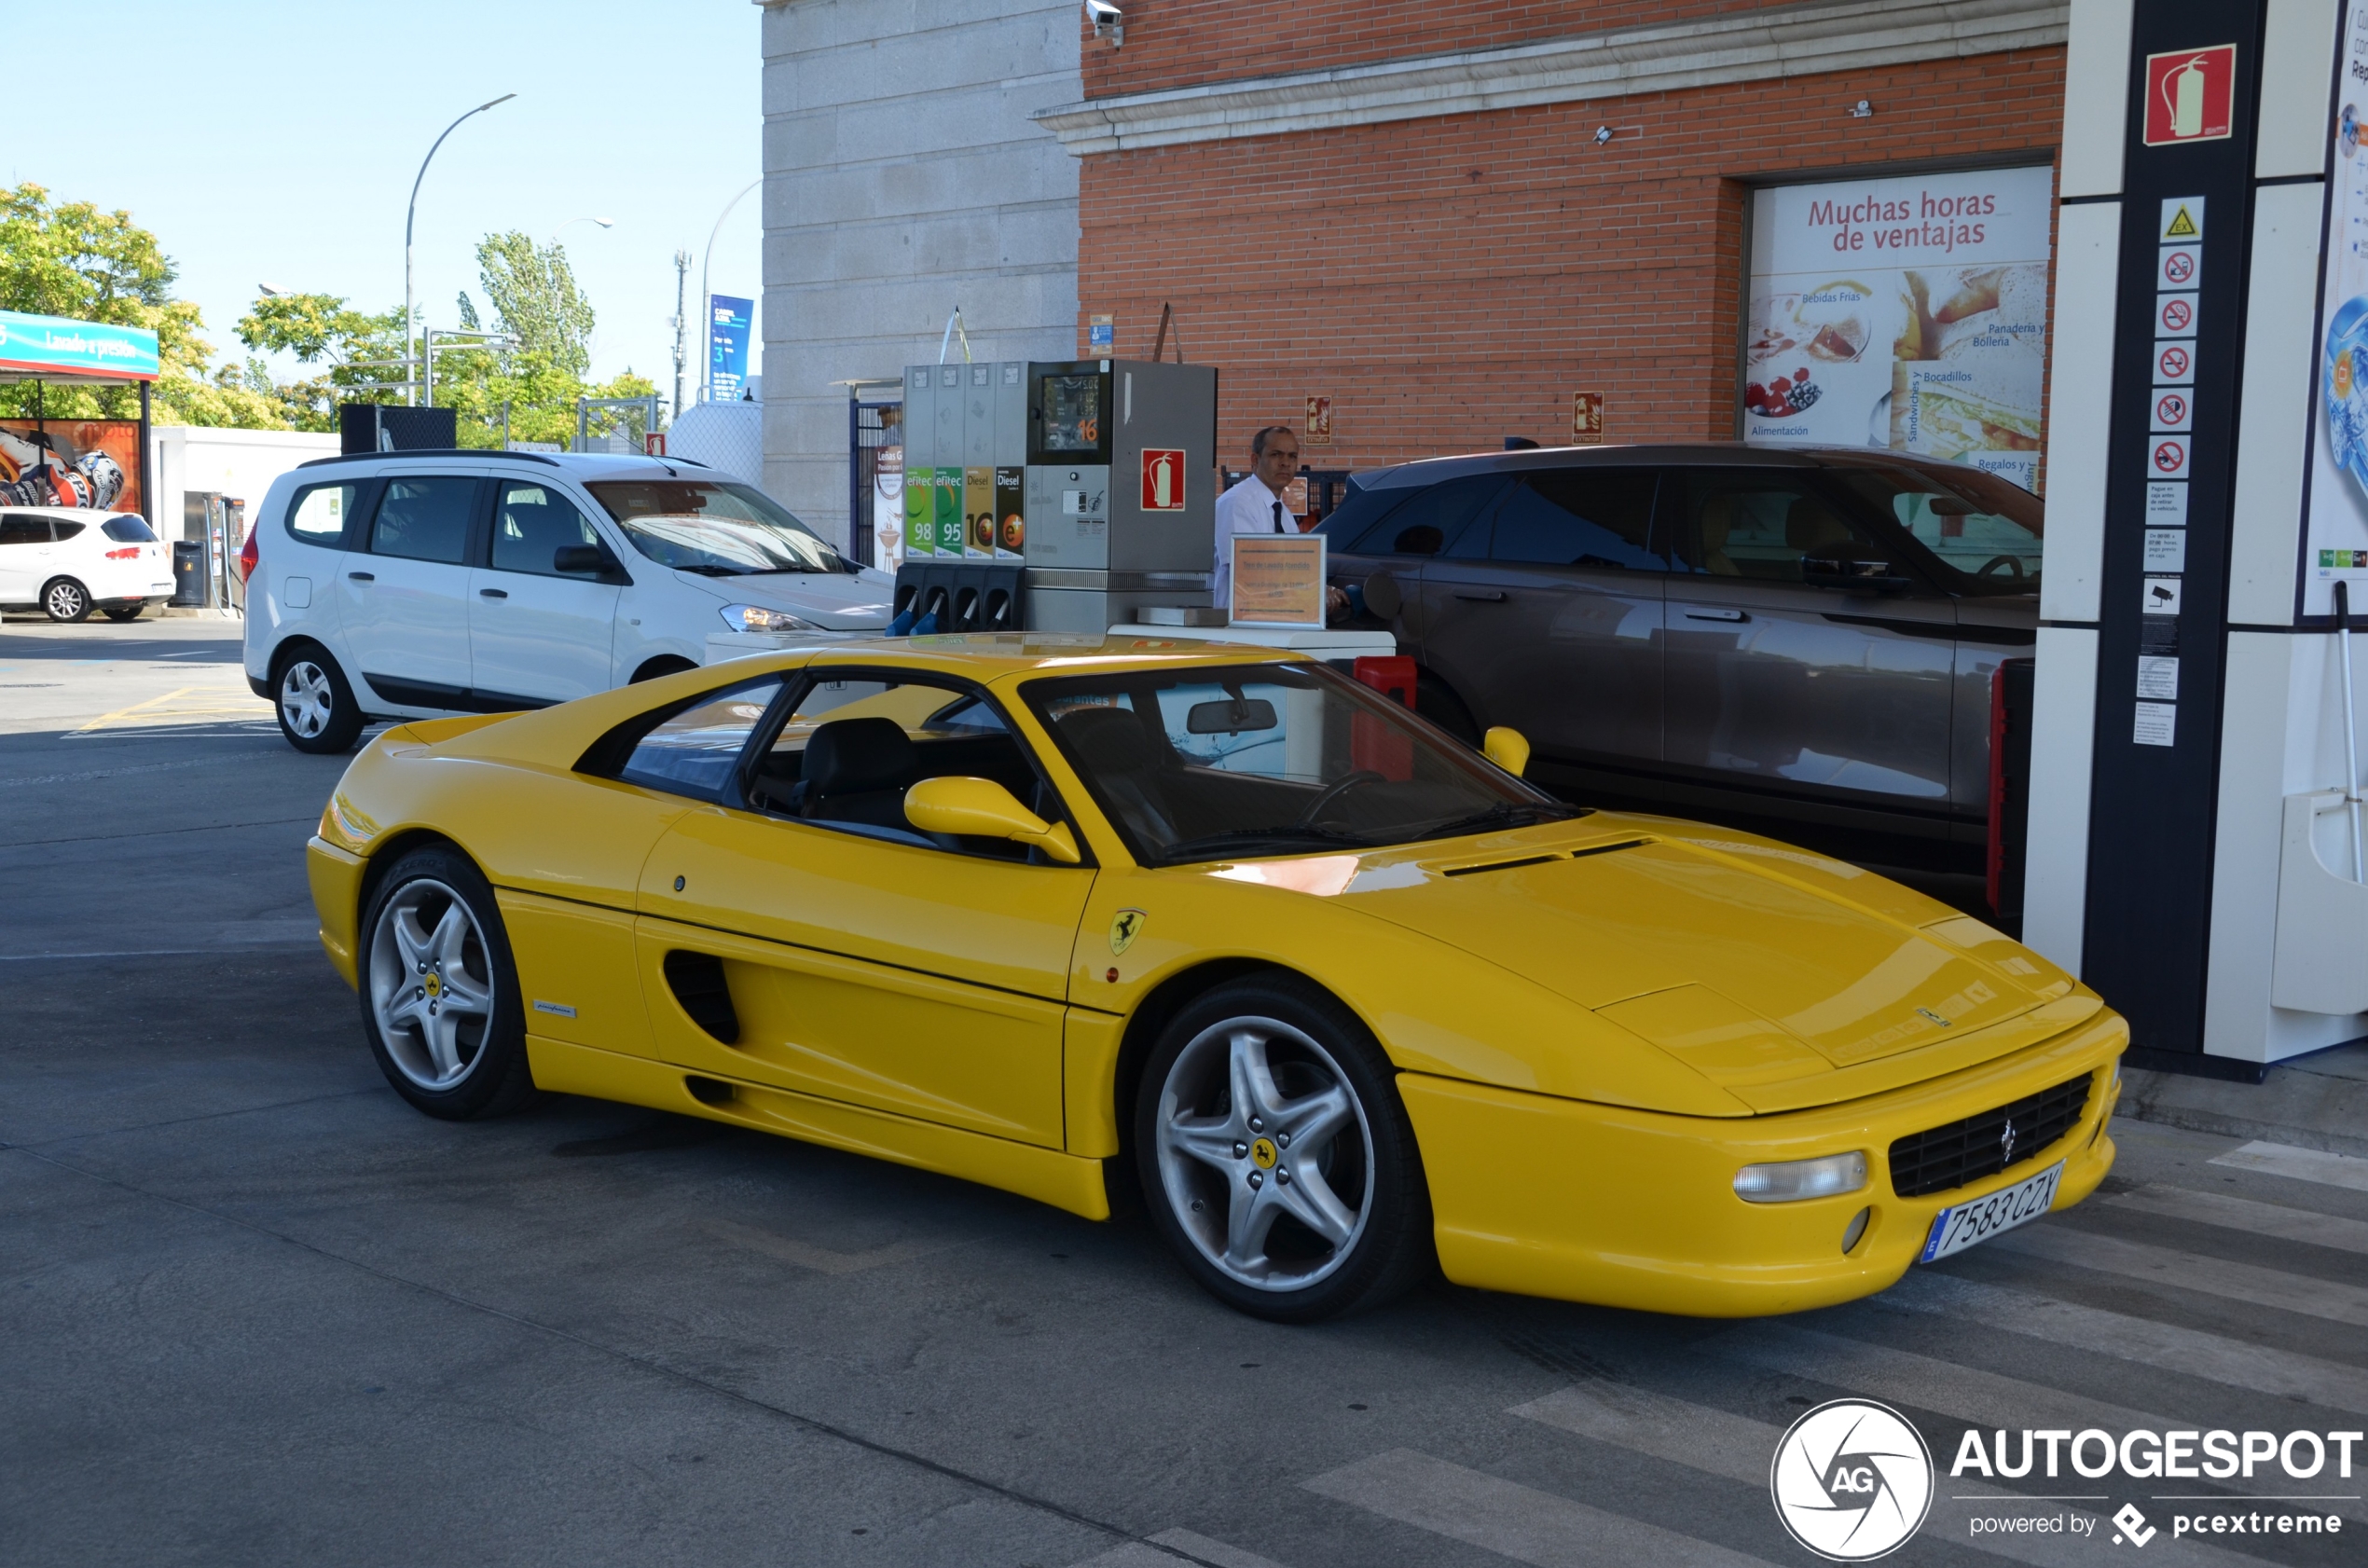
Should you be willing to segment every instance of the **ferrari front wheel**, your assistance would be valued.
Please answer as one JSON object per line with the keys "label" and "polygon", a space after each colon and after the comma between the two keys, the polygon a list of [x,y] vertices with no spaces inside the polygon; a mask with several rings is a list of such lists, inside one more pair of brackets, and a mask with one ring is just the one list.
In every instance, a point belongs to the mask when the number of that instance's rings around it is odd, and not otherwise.
{"label": "ferrari front wheel", "polygon": [[1412,1285],[1432,1264],[1430,1210],[1419,1154],[1388,1061],[1368,1030],[1331,997],[1297,977],[1276,976],[1231,983],[1198,998],[1167,1025],[1146,1065],[1136,1105],[1135,1144],[1140,1176],[1154,1223],[1189,1271],[1212,1293],[1245,1313],[1279,1321],[1311,1322],[1386,1301]]}
{"label": "ferrari front wheel", "polygon": [[391,1085],[417,1109],[446,1120],[468,1120],[506,1113],[525,1104],[536,1093],[527,1059],[517,977],[492,889],[473,863],[450,847],[430,846],[406,853],[378,886],[365,916],[361,994],[365,1029],[374,1054]]}

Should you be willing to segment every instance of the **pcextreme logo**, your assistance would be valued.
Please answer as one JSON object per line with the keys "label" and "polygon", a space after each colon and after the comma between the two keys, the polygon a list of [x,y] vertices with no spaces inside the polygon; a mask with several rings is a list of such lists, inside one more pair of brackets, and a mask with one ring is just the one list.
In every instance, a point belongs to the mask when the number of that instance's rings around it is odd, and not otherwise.
{"label": "pcextreme logo", "polygon": [[1869,1401],[1844,1398],[1816,1407],[1797,1419],[1780,1440],[1771,1465],[1770,1488],[1776,1513],[1789,1534],[1804,1547],[1832,1561],[1868,1561],[1890,1553],[1913,1536],[1929,1512],[1934,1489],[1934,1470],[1927,1446],[1914,1425],[1890,1408]]}

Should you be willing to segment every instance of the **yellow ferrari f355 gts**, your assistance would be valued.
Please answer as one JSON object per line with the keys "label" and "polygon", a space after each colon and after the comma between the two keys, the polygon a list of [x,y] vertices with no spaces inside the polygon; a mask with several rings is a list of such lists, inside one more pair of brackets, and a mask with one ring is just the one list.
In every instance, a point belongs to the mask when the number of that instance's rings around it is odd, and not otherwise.
{"label": "yellow ferrari f355 gts", "polygon": [[360,996],[366,1039],[393,1088],[432,1116],[481,1118],[551,1090],[661,1107],[952,1174],[1102,1219],[1109,1177],[1131,1167],[1154,1225],[1201,1285],[1244,1312],[1302,1322],[1387,1299],[1433,1266],[1468,1286],[1663,1312],[1724,1316],[1793,1312],[1880,1291],[1907,1270],[2086,1196],[2109,1169],[2124,1023],[2058,967],[1976,920],[1858,868],[1737,832],[1568,805],[1521,781],[1521,737],[1494,731],[1483,757],[1322,662],[1255,649],[1011,634],[868,641],[737,660],[526,714],[405,723],[373,741],[342,778],[309,852],[324,947]]}

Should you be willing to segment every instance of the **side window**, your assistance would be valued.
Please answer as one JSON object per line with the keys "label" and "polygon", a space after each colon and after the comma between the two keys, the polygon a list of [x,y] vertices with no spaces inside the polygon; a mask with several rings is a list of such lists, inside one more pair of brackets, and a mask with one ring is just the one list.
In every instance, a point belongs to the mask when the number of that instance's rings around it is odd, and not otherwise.
{"label": "side window", "polygon": [[1424,557],[1471,552],[1455,546],[1470,533],[1485,533],[1470,526],[1507,482],[1502,475],[1480,475],[1444,481],[1419,491],[1385,516],[1347,548],[1360,554],[1389,554]]}
{"label": "side window", "polygon": [[50,540],[48,521],[46,517],[12,514],[0,516],[0,546],[48,543]]}
{"label": "side window", "polygon": [[460,565],[464,559],[471,515],[479,481],[470,476],[407,476],[389,480],[371,528],[370,549],[373,554]]}
{"label": "side window", "polygon": [[624,780],[668,792],[713,800],[724,786],[781,682],[778,676],[736,685],[698,700],[649,729],[631,749],[617,774]]}
{"label": "side window", "polygon": [[535,483],[509,481],[503,483],[493,519],[491,564],[495,570],[558,575],[554,557],[560,548],[599,543],[599,535],[565,494]]}
{"label": "side window", "polygon": [[1796,584],[1805,582],[1804,558],[1883,559],[1900,572],[1896,554],[1799,472],[1711,469],[1673,475],[1673,490],[1681,488],[1686,498],[1675,532],[1686,571],[1698,574]]}
{"label": "side window", "polygon": [[76,538],[85,530],[87,525],[80,522],[59,519],[52,519],[53,537],[56,542],[63,542]]}
{"label": "side window", "polygon": [[330,549],[342,548],[347,522],[356,508],[363,488],[356,482],[314,485],[299,490],[291,502],[286,521],[286,531],[295,541]]}
{"label": "side window", "polygon": [[1503,562],[1648,571],[1667,571],[1667,562],[1650,548],[1657,476],[1648,471],[1576,469],[1527,474],[1496,510],[1489,557]]}

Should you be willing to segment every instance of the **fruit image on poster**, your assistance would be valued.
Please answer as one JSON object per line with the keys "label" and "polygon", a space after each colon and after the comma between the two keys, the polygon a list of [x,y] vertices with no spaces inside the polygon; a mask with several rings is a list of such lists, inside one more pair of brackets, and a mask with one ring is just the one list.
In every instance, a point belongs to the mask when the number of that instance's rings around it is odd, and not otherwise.
{"label": "fruit image on poster", "polygon": [[1743,397],[1744,439],[1756,444],[1869,446],[1967,462],[2036,490],[2041,482],[2053,172],[2041,167],[1775,187],[1755,193]]}
{"label": "fruit image on poster", "polygon": [[[2368,99],[2348,75],[2340,85],[2330,125],[2334,174],[2322,262],[2322,322],[2317,343],[2307,511],[2300,580],[2300,612],[2308,615],[2331,615],[2334,583],[2349,582],[2348,599],[2357,612],[2368,603],[2368,154],[2361,148],[2361,119]],[[2344,24],[2345,59],[2359,59],[2368,48],[2368,6],[2347,5]]]}
{"label": "fruit image on poster", "polygon": [[0,504],[79,507],[125,512],[140,512],[138,421],[124,420],[53,420],[43,421],[12,419],[0,421]]}

